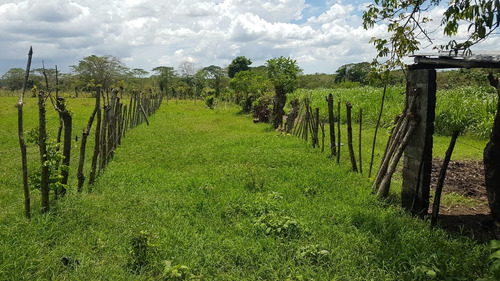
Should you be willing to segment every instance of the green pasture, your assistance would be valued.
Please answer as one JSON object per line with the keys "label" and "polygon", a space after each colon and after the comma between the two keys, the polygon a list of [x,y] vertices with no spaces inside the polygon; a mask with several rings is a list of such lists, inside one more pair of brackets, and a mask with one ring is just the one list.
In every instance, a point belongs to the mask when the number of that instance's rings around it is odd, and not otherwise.
{"label": "green pasture", "polygon": [[[150,126],[142,125],[128,132],[110,164],[92,188],[86,186],[82,194],[76,192],[76,167],[80,143],[76,141],[72,153],[69,190],[65,198],[54,203],[51,212],[45,215],[40,214],[40,192],[32,189],[33,217],[31,223],[23,217],[23,203],[20,155],[17,133],[16,97],[0,98],[0,216],[0,280],[443,280],[474,280],[484,275],[488,266],[489,251],[486,246],[471,239],[428,228],[430,223],[408,216],[396,205],[379,201],[371,192],[371,182],[367,175],[373,130],[373,125],[366,125],[363,134],[363,175],[351,172],[346,145],[342,149],[341,165],[329,156],[327,143],[324,154],[295,137],[271,130],[269,124],[253,124],[251,116],[238,114],[238,108],[230,104],[209,111],[201,102],[183,101],[164,103],[158,112],[150,118]],[[80,135],[93,108],[93,99],[69,99],[69,105],[74,113],[74,135]],[[480,159],[485,141],[466,135],[457,145],[455,158]],[[27,98],[25,106],[25,132],[37,126],[37,99]],[[30,170],[37,169],[39,157],[37,147],[31,143],[28,149]],[[388,129],[380,129],[375,164],[379,162],[387,137]],[[435,154],[442,157],[450,138],[437,136],[435,140]],[[48,123],[52,137],[56,133],[58,122],[56,114],[50,107]],[[88,163],[92,150],[93,139],[89,138]],[[343,139],[347,135],[343,127]]]}

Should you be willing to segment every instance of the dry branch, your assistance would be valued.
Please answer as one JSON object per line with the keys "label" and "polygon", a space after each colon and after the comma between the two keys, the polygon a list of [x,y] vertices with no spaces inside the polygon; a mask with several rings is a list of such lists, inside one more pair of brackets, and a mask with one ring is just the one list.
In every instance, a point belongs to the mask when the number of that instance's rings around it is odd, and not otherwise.
{"label": "dry branch", "polygon": [[372,150],[370,164],[369,173],[369,177],[371,177],[372,170],[374,158],[375,148],[377,136],[377,134],[380,124],[383,110],[386,93],[387,88],[387,84],[385,84],[384,87],[381,104],[381,106],[378,117],[375,129],[373,142],[372,146]]}
{"label": "dry branch", "polygon": [[431,221],[431,227],[435,226],[439,213],[440,201],[447,169],[457,139],[460,132],[455,131],[452,136],[449,147],[446,152],[440,172],[438,178],[434,199],[432,210]]}

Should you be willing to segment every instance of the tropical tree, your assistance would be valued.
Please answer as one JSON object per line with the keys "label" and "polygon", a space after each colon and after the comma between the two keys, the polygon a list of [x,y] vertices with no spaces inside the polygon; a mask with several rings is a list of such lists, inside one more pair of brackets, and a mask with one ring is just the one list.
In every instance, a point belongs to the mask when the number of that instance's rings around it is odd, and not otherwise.
{"label": "tropical tree", "polygon": [[170,86],[171,87],[172,87],[174,80],[176,76],[175,71],[173,67],[163,66],[159,66],[152,69],[152,71],[156,73],[156,79],[158,83],[161,93],[167,93]]}
{"label": "tropical tree", "polygon": [[248,113],[252,111],[254,103],[262,96],[266,93],[271,91],[272,86],[269,80],[263,75],[256,72],[248,71],[239,71],[235,76],[230,82],[230,87],[235,93],[236,103],[242,108],[242,112]]}
{"label": "tropical tree", "polygon": [[12,68],[6,72],[2,77],[2,81],[3,79],[4,81],[5,86],[11,90],[17,90],[22,89],[25,77],[25,72],[26,71],[21,68]]}
{"label": "tropical tree", "polygon": [[249,65],[251,65],[252,61],[244,56],[239,56],[232,60],[232,61],[228,67],[228,77],[233,78],[237,73],[241,71],[245,71],[249,70]]}
{"label": "tropical tree", "polygon": [[223,86],[223,81],[225,76],[225,72],[223,68],[213,65],[209,66],[202,69],[206,72],[206,78],[211,88],[215,90],[215,95],[217,98],[220,94]]}
{"label": "tropical tree", "polygon": [[269,79],[274,87],[275,93],[272,118],[274,128],[278,128],[282,124],[282,120],[284,113],[284,107],[286,104],[286,94],[294,91],[298,87],[297,76],[301,71],[294,59],[282,57],[267,60],[266,64],[267,74]]}
{"label": "tropical tree", "polygon": [[342,65],[336,72],[336,75],[334,80],[336,84],[337,83],[348,81],[354,82],[358,82],[364,85],[369,83],[367,78],[369,73],[370,73],[371,69],[370,63],[366,62],[361,63],[355,63]]}
{"label": "tropical tree", "polygon": [[195,88],[195,94],[196,98],[204,96],[203,95],[203,94],[206,84],[207,80],[206,82],[207,71],[203,69],[198,71],[197,72],[193,77],[193,81]]}
{"label": "tropical tree", "polygon": [[75,74],[82,80],[87,83],[90,83],[96,85],[100,85],[104,89],[108,89],[117,81],[126,74],[128,69],[121,61],[119,58],[111,56],[100,56],[92,55],[82,59],[78,65],[71,66]]}

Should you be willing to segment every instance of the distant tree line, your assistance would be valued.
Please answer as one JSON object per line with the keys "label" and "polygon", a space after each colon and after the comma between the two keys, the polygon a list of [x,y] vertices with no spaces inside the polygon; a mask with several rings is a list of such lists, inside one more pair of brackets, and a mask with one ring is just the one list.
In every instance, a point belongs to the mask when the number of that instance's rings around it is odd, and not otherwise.
{"label": "distant tree line", "polygon": [[[334,74],[317,73],[313,74],[303,74],[296,61],[290,58],[281,57],[268,60],[265,65],[253,67],[251,59],[241,56],[236,57],[227,67],[212,65],[198,68],[194,63],[186,61],[181,63],[175,68],[171,66],[157,66],[150,71],[136,68],[130,69],[117,57],[91,55],[80,60],[77,65],[71,66],[71,73],[57,73],[56,68],[32,69],[27,87],[45,87],[47,78],[50,85],[57,85],[57,90],[75,97],[82,93],[94,93],[98,86],[105,91],[115,88],[125,88],[125,94],[146,89],[158,91],[170,98],[183,99],[201,99],[206,101],[208,107],[213,108],[220,101],[232,101],[239,105],[243,113],[252,113],[257,120],[266,122],[272,120],[275,127],[280,125],[287,94],[298,88],[310,89],[323,88],[350,88],[368,85],[379,86],[386,84],[403,86],[405,82],[404,72],[400,71],[392,71],[382,79],[377,73],[373,72],[370,63],[366,62],[345,64],[339,67]],[[447,88],[463,86],[488,86],[487,72],[480,69],[460,69],[460,70],[438,72],[438,88]],[[22,88],[24,76],[24,70],[20,68],[12,68],[0,77],[0,88],[10,90],[18,90]]]}

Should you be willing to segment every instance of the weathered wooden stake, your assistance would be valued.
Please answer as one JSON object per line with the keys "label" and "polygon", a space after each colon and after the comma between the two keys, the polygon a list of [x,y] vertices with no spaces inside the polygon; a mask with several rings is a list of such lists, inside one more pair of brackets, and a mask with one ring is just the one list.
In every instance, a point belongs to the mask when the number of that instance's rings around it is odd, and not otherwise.
{"label": "weathered wooden stake", "polygon": [[101,139],[100,135],[101,131],[101,119],[100,96],[100,88],[98,88],[96,94],[96,103],[95,107],[97,110],[96,114],[97,116],[95,134],[95,140],[94,151],[92,159],[90,174],[89,179],[89,184],[92,185],[94,184],[97,170],[97,164],[101,146]]}
{"label": "weathered wooden stake", "polygon": [[64,157],[62,161],[62,165],[66,166],[67,168],[61,170],[61,175],[62,177],[61,182],[62,186],[60,190],[60,195],[63,196],[66,194],[66,187],[68,183],[69,171],[71,151],[72,133],[72,117],[70,112],[66,108],[65,103],[65,99],[60,96],[57,100],[58,107],[60,116],[63,121],[64,125],[64,132],[63,155]]}
{"label": "weathered wooden stake", "polygon": [[334,156],[338,153],[336,153],[335,127],[334,122],[335,124],[334,118],[333,107],[334,109],[333,102],[333,95],[329,93],[328,99],[327,97],[328,107],[329,124],[330,132],[329,130],[330,136],[330,143],[331,155]]}
{"label": "weathered wooden stake", "polygon": [[95,117],[97,113],[99,110],[99,102],[98,102],[100,98],[101,97],[97,96],[96,104],[87,124],[86,128],[83,130],[81,143],[80,150],[80,156],[78,169],[77,173],[78,185],[77,191],[82,192],[83,187],[85,179],[85,177],[83,171],[85,159],[85,156],[87,140],[89,134]]}
{"label": "weathered wooden stake", "polygon": [[356,159],[354,153],[352,138],[353,138],[352,133],[352,128],[351,113],[352,105],[348,102],[346,102],[347,125],[348,139],[348,146],[350,157],[353,172],[358,172],[357,166],[356,163]]}
{"label": "weathered wooden stake", "polygon": [[25,214],[26,218],[31,219],[31,204],[28,177],[27,152],[26,144],[24,139],[23,116],[23,111],[24,97],[26,90],[27,84],[29,77],[30,70],[33,52],[32,47],[30,47],[28,55],[28,59],[22,91],[20,98],[17,104],[18,114],[18,134],[21,153],[22,167],[23,188],[24,192],[24,200]]}
{"label": "weathered wooden stake", "polygon": [[337,129],[338,142],[337,143],[337,164],[341,163],[340,162],[341,148],[341,132],[340,125],[341,121],[340,120],[341,105],[341,101],[339,98],[338,102],[337,113],[338,122]]}
{"label": "weathered wooden stake", "polygon": [[364,110],[360,109],[359,116],[359,171],[362,175],[363,172],[362,167],[362,135],[363,111]]}

